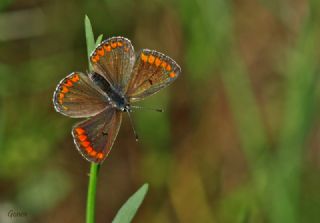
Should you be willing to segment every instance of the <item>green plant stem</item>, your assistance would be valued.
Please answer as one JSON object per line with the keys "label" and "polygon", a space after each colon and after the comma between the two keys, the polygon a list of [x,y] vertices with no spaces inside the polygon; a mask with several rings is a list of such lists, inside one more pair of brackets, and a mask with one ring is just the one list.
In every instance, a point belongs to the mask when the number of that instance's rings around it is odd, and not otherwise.
{"label": "green plant stem", "polygon": [[94,223],[95,221],[95,209],[96,193],[97,177],[99,170],[100,166],[99,164],[91,163],[89,179],[88,191],[87,198],[86,217],[86,223]]}

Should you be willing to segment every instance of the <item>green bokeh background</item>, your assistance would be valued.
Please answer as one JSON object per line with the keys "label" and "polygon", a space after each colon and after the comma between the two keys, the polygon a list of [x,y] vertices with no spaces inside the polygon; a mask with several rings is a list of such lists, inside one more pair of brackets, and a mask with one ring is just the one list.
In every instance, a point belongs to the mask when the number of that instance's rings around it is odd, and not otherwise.
{"label": "green bokeh background", "polygon": [[[165,113],[141,111],[132,114],[141,140],[136,144],[127,116],[125,117],[113,150],[100,169],[97,196],[97,222],[110,222],[120,207],[143,183],[148,182],[150,187],[148,194],[134,221],[155,223],[172,222],[193,222],[241,223],[250,222],[277,223],[320,222],[320,122],[319,117],[320,81],[320,0],[245,0],[241,1],[221,0],[187,0],[171,1],[149,0],[125,1],[4,0],[0,0],[0,222],[84,222],[89,165],[76,150],[70,133],[71,127],[77,120],[65,117],[55,112],[52,103],[52,95],[57,83],[70,72],[88,70],[84,28],[85,13],[90,17],[95,35],[103,34],[105,38],[117,35],[125,36],[133,42],[135,49],[148,48],[160,51],[175,59],[182,68],[182,73],[174,84],[140,104],[148,107],[165,108]],[[10,210],[26,212],[28,217],[13,218],[7,217]]]}

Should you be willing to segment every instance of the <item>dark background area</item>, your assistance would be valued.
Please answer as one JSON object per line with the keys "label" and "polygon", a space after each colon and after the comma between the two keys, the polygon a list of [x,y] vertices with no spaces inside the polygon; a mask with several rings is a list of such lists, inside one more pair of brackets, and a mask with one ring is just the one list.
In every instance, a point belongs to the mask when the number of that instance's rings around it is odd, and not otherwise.
{"label": "dark background area", "polygon": [[[112,151],[101,167],[98,182],[96,217],[98,222],[110,222],[123,203],[145,182],[149,183],[149,191],[134,221],[158,223],[169,222],[267,222],[320,222],[320,122],[319,117],[320,1],[316,0],[205,0],[171,1],[149,0],[125,1],[27,0],[0,0],[0,222],[84,222],[89,165],[76,150],[70,133],[72,125],[78,121],[55,113],[52,102],[53,91],[60,80],[73,71],[86,71],[88,66],[84,28],[84,18],[87,13],[91,21],[95,35],[103,34],[104,38],[121,35],[130,39],[136,50],[143,48],[154,49],[173,57],[182,68],[182,73],[175,83],[156,95],[146,99],[141,105],[165,109],[165,114],[142,110],[132,115],[141,141],[136,143],[128,118],[125,116]],[[7,213],[11,210],[27,212],[27,217],[9,218]]]}

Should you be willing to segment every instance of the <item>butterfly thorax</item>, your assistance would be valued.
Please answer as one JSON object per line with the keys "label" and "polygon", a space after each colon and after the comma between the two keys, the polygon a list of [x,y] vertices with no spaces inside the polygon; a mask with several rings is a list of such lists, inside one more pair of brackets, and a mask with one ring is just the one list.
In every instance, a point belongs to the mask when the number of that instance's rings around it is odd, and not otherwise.
{"label": "butterfly thorax", "polygon": [[89,74],[90,79],[92,80],[95,85],[105,93],[106,97],[106,99],[112,106],[121,111],[127,112],[128,111],[130,112],[131,110],[130,105],[124,96],[121,95],[120,92],[113,88],[111,84],[101,75],[95,72]]}

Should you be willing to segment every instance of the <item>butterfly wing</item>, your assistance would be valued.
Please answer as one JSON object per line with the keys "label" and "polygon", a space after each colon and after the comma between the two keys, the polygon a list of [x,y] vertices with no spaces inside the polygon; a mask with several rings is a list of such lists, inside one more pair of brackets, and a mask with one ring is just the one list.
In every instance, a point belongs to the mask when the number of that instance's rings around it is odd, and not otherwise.
{"label": "butterfly wing", "polygon": [[75,125],[72,130],[72,135],[74,139],[74,143],[81,154],[86,159],[91,162],[102,163],[107,156],[111,149],[119,130],[121,123],[122,117],[122,113],[111,107],[107,107],[106,109],[97,115]]}
{"label": "butterfly wing", "polygon": [[104,76],[114,88],[118,90],[119,92],[124,93],[126,89],[127,84],[129,80],[135,60],[134,48],[129,40],[123,37],[113,37],[104,41],[95,49],[91,55],[90,60],[92,64],[94,71]]}
{"label": "butterfly wing", "polygon": [[57,86],[53,96],[53,103],[56,111],[62,114],[70,117],[77,118],[88,117],[93,116],[99,113],[106,108],[109,104],[103,94],[98,88],[94,86],[91,80],[85,74],[78,72],[74,72],[69,75],[60,81],[60,82]]}
{"label": "butterfly wing", "polygon": [[138,54],[133,70],[131,78],[129,82],[128,87],[126,94],[130,102],[138,101],[157,92],[161,89],[169,85],[180,75],[181,69],[175,61],[169,57],[163,54],[153,50],[144,49]]}

